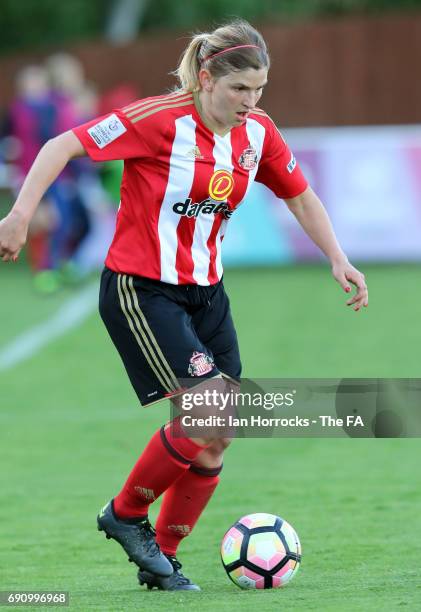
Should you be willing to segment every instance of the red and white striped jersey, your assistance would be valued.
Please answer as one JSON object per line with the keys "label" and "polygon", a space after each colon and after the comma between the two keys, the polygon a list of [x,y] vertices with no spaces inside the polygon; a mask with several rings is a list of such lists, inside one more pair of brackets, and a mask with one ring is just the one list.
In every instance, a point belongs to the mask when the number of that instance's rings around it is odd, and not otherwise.
{"label": "red and white striped jersey", "polygon": [[146,277],[173,284],[216,284],[222,276],[221,247],[228,220],[243,200],[254,180],[264,183],[279,197],[291,198],[303,192],[308,185],[293,155],[272,121],[262,110],[255,109],[241,126],[232,128],[225,136],[216,135],[204,124],[196,108],[192,94],[175,93],[141,100],[78,127],[73,130],[93,161],[124,159],[124,170],[121,187],[121,201],[117,217],[116,231],[105,262],[106,266],[117,272]]}

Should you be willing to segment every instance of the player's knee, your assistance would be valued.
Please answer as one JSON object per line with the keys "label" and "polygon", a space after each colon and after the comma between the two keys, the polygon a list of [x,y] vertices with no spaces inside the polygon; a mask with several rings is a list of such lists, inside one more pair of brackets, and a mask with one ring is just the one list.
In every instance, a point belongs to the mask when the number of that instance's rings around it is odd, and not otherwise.
{"label": "player's knee", "polygon": [[226,448],[231,444],[232,440],[232,438],[220,438],[222,439],[217,439],[212,442],[212,446],[219,452],[223,453]]}
{"label": "player's knee", "polygon": [[220,439],[216,439],[210,442],[210,444],[199,454],[197,458],[197,462],[201,465],[208,468],[214,468],[218,467],[222,464],[224,451],[228,447],[232,440],[233,439],[227,438],[222,438]]}
{"label": "player's knee", "polygon": [[196,459],[196,464],[202,467],[209,469],[219,467],[222,463],[223,458],[223,454],[217,453],[208,447],[199,454]]}

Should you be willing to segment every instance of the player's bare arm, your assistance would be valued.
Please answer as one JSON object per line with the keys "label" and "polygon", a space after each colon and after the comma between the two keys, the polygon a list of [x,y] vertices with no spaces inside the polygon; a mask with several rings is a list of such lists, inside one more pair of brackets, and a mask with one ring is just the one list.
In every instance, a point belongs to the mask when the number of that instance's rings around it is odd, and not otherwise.
{"label": "player's bare arm", "polygon": [[368,292],[364,275],[351,264],[337,241],[333,228],[327,213],[322,203],[310,186],[305,191],[296,197],[285,200],[289,208],[307,234],[329,259],[332,267],[332,273],[335,279],[348,294],[351,290],[350,283],[356,287],[356,292],[346,303],[356,311],[368,306]]}
{"label": "player's bare arm", "polygon": [[33,165],[24,182],[15,204],[8,215],[0,223],[0,256],[3,261],[16,261],[22,248],[26,241],[29,224],[43,195],[71,159],[85,155],[85,150],[73,132],[68,131],[48,141],[41,149]]}

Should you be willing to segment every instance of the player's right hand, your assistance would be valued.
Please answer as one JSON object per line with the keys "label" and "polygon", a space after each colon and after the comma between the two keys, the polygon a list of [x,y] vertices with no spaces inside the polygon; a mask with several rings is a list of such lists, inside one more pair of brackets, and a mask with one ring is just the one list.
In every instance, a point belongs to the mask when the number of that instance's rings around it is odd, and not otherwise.
{"label": "player's right hand", "polygon": [[28,223],[19,212],[11,211],[5,218],[0,221],[0,258],[5,262],[17,260],[20,252],[26,241],[28,230]]}

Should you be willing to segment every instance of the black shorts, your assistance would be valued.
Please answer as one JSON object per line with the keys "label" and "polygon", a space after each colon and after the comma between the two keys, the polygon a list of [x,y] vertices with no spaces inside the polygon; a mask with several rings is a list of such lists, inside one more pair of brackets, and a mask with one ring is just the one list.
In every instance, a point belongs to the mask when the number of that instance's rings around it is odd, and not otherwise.
{"label": "black shorts", "polygon": [[229,301],[222,282],[211,286],[185,285],[173,285],[146,278],[117,273],[105,268],[101,277],[99,310],[108,332],[121,357],[131,382],[142,405],[147,405],[177,393],[189,383],[189,387],[221,374],[236,381],[240,379],[241,365],[237,337],[230,311]]}

